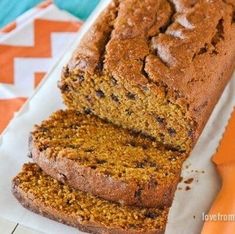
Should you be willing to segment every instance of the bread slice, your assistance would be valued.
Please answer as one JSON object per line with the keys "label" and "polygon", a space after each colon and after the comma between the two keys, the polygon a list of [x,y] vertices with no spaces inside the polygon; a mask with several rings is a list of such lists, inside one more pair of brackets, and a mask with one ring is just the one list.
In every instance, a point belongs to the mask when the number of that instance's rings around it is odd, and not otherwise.
{"label": "bread slice", "polygon": [[164,233],[165,226],[167,221],[168,208],[156,209],[158,208],[143,208],[122,206],[96,197],[87,193],[79,191],[59,182],[46,174],[35,164],[28,163],[24,165],[22,170],[13,180],[12,190],[14,195],[24,207],[34,212],[58,221],[75,227],[81,230],[92,233],[141,234],[157,234]]}
{"label": "bread slice", "polygon": [[137,130],[154,137],[159,141],[177,150],[190,152],[192,148],[202,131],[210,115],[233,71],[235,64],[235,41],[234,0],[230,1],[220,0],[213,1],[203,0],[199,1],[133,0],[116,0],[104,11],[87,33],[79,44],[70,61],[65,67],[61,81],[60,86],[64,101],[67,106],[83,112],[90,112],[125,128]]}
{"label": "bread slice", "polygon": [[124,129],[118,128],[93,116],[81,114],[72,110],[61,110],[51,115],[49,119],[44,121],[38,126],[36,126],[30,137],[30,151],[33,159],[46,173],[60,181],[65,182],[74,187],[106,199],[128,205],[152,207],[170,205],[172,201],[176,187],[180,177],[182,163],[186,159],[186,154],[171,151],[163,148],[149,139],[138,134],[132,133]]}

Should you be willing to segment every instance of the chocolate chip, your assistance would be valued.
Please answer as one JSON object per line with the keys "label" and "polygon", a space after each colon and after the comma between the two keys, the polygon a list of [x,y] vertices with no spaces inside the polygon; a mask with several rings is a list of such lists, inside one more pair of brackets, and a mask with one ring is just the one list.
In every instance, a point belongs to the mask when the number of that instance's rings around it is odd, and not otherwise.
{"label": "chocolate chip", "polygon": [[67,205],[71,205],[71,203],[69,199],[66,199],[65,202]]}
{"label": "chocolate chip", "polygon": [[84,81],[84,77],[82,76],[78,76],[77,79],[78,82],[81,83]]}
{"label": "chocolate chip", "polygon": [[137,143],[133,140],[130,141],[126,144],[133,146],[131,147],[136,147],[137,145]]}
{"label": "chocolate chip", "polygon": [[119,99],[116,95],[112,94],[111,93],[111,97],[113,101],[118,102],[119,102]]}
{"label": "chocolate chip", "polygon": [[133,147],[141,147],[145,150],[149,148],[148,147],[146,144],[137,143],[136,141],[132,140],[129,141],[125,144],[128,145],[129,145]]}
{"label": "chocolate chip", "polygon": [[85,98],[88,102],[91,102],[92,99],[90,95],[86,95]]}
{"label": "chocolate chip", "polygon": [[163,133],[159,133],[159,136],[162,142],[166,141],[165,140],[165,137]]}
{"label": "chocolate chip", "polygon": [[67,179],[67,178],[63,173],[59,173],[58,175],[59,179],[62,183],[65,183]]}
{"label": "chocolate chip", "polygon": [[40,153],[41,152],[45,150],[49,147],[48,145],[44,144],[45,145],[40,145],[39,148]]}
{"label": "chocolate chip", "polygon": [[107,162],[106,160],[101,160],[103,159],[99,160],[101,159],[96,159],[97,164],[103,164]]}
{"label": "chocolate chip", "polygon": [[[65,146],[68,148],[75,149],[77,147],[74,145],[70,144]],[[68,137],[70,136],[66,137],[66,138],[70,138]]]}
{"label": "chocolate chip", "polygon": [[49,128],[42,126],[41,125],[40,130],[44,132],[48,132],[49,130]]}
{"label": "chocolate chip", "polygon": [[82,160],[85,161],[89,161],[88,158],[89,157],[83,157]]}
{"label": "chocolate chip", "polygon": [[122,177],[122,173],[120,171],[118,174],[119,179],[120,178]]}
{"label": "chocolate chip", "polygon": [[188,186],[186,186],[185,189],[185,191],[191,190],[192,189]]}
{"label": "chocolate chip", "polygon": [[192,138],[193,136],[193,130],[191,128],[188,132],[188,137]]}
{"label": "chocolate chip", "polygon": [[207,48],[206,47],[202,47],[202,49],[201,47],[198,53],[198,55],[199,55],[203,54],[207,52]]}
{"label": "chocolate chip", "polygon": [[157,115],[156,120],[159,124],[164,124],[165,120],[165,118],[163,117],[158,116]]}
{"label": "chocolate chip", "polygon": [[66,67],[63,67],[63,75],[64,77],[68,77],[69,75],[69,70],[68,66],[64,66]]}
{"label": "chocolate chip", "polygon": [[134,196],[138,199],[140,199],[141,198],[142,190],[140,187],[137,191],[136,189]]}
{"label": "chocolate chip", "polygon": [[96,67],[96,69],[100,74],[102,72],[104,64],[103,63],[103,59],[101,59],[98,63]]}
{"label": "chocolate chip", "polygon": [[148,149],[148,146],[144,144],[141,144],[141,146],[144,150]]}
{"label": "chocolate chip", "polygon": [[77,130],[80,126],[81,125],[77,123],[73,123],[67,127],[69,127],[69,129],[73,129]]}
{"label": "chocolate chip", "polygon": [[88,148],[84,149],[84,152],[92,152],[96,151],[92,148]]}
{"label": "chocolate chip", "polygon": [[114,77],[110,77],[112,78],[110,79],[112,84],[115,86],[117,85],[117,81]]}
{"label": "chocolate chip", "polygon": [[194,178],[190,178],[186,180],[183,182],[186,184],[191,184],[193,182]]}
{"label": "chocolate chip", "polygon": [[156,188],[158,184],[157,180],[155,178],[151,178],[149,182],[149,187],[152,188]]}
{"label": "chocolate chip", "polygon": [[[106,171],[103,172],[103,174],[107,176],[111,176],[112,175],[111,172],[106,170]],[[121,177],[121,176],[120,175],[120,177]]]}
{"label": "chocolate chip", "polygon": [[78,117],[82,115],[81,114],[79,111],[75,110],[74,111],[74,112]]}
{"label": "chocolate chip", "polygon": [[149,90],[150,89],[146,86],[141,86],[141,87],[144,92],[148,92]]}
{"label": "chocolate chip", "polygon": [[132,113],[133,115],[133,111],[129,109],[126,109],[125,111],[128,116],[130,116]]}
{"label": "chocolate chip", "polygon": [[69,87],[68,84],[60,82],[59,81],[58,86],[63,94],[64,93],[65,93],[69,91]]}
{"label": "chocolate chip", "polygon": [[184,152],[179,145],[177,146],[176,146],[169,148],[172,150],[170,151],[179,152],[183,153]]}
{"label": "chocolate chip", "polygon": [[97,168],[95,165],[91,165],[90,168],[94,170]]}
{"label": "chocolate chip", "polygon": [[85,114],[91,114],[92,112],[93,111],[89,108],[85,108],[84,111]]}
{"label": "chocolate chip", "polygon": [[154,162],[149,162],[149,166],[152,167],[156,167],[158,165]]}
{"label": "chocolate chip", "polygon": [[147,218],[154,219],[158,216],[156,213],[149,211],[148,210],[145,214],[146,219]]}
{"label": "chocolate chip", "polygon": [[101,90],[97,90],[96,93],[97,97],[102,98],[106,97],[105,96],[104,92]]}
{"label": "chocolate chip", "polygon": [[176,133],[175,129],[171,128],[168,128],[168,132],[170,135],[171,136],[175,136],[176,134]]}
{"label": "chocolate chip", "polygon": [[137,229],[135,228],[139,226],[135,224],[128,224],[128,228],[131,229]]}
{"label": "chocolate chip", "polygon": [[136,168],[144,168],[145,166],[145,162],[136,162]]}
{"label": "chocolate chip", "polygon": [[127,99],[134,100],[136,99],[136,95],[130,92],[129,92],[125,95],[129,98]]}
{"label": "chocolate chip", "polygon": [[217,55],[220,53],[216,50],[214,50],[213,49],[212,54]]}

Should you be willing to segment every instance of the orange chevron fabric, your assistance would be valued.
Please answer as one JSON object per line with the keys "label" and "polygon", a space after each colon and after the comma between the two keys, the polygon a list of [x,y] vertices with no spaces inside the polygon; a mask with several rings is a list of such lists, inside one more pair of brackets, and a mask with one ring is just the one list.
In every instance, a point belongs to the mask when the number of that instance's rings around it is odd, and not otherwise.
{"label": "orange chevron fabric", "polygon": [[[74,21],[74,18],[64,13],[54,6],[51,0],[48,0],[39,5],[35,8],[31,10],[30,14],[25,14],[25,25],[22,16],[19,21],[17,20],[0,31],[1,32],[11,34],[11,38],[8,44],[8,37],[6,37],[0,41],[0,133],[2,132],[14,115],[14,112],[18,111],[23,104],[24,104],[32,90],[38,86],[47,72],[58,60],[55,54],[55,48],[63,51],[71,41],[75,34],[79,29],[81,25],[81,21]],[[22,96],[23,89],[28,94]],[[53,33],[57,33],[56,37],[52,37]],[[21,65],[27,67],[22,67],[22,71],[19,70]],[[17,26],[19,30],[13,30]],[[16,66],[16,62],[21,64]],[[26,33],[32,33],[28,36]],[[33,39],[27,39],[32,37],[33,34]],[[23,36],[25,40],[21,40]],[[17,43],[19,37],[19,43]],[[52,53],[52,47],[54,52]]]}
{"label": "orange chevron fabric", "polygon": [[35,45],[31,47],[22,46],[0,45],[0,83],[10,84],[14,84],[14,59],[20,57],[51,57],[51,32],[74,32],[78,30],[80,23],[57,21],[45,20],[37,19],[34,23],[34,37]]}
{"label": "orange chevron fabric", "polygon": [[19,110],[22,105],[23,105],[26,100],[26,98],[16,98],[12,99],[0,100],[0,114],[1,112],[0,121],[0,133],[3,131],[6,126],[13,116],[15,112]]}
{"label": "orange chevron fabric", "polygon": [[47,0],[45,1],[44,1],[37,6],[37,8],[43,9],[47,7],[52,4],[52,1],[51,0]]}
{"label": "orange chevron fabric", "polygon": [[35,75],[34,84],[35,89],[40,83],[46,74],[45,72],[35,72],[34,77]]}
{"label": "orange chevron fabric", "polygon": [[7,33],[8,33],[15,29],[17,25],[16,22],[13,22],[9,24],[2,29],[0,29],[0,32]]}

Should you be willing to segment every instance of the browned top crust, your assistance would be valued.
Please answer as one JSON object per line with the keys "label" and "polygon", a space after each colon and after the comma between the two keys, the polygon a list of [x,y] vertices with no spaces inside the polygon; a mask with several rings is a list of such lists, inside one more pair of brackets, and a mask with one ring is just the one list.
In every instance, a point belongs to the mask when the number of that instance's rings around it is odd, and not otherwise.
{"label": "browned top crust", "polygon": [[164,87],[170,92],[177,92],[177,101],[187,101],[187,114],[194,119],[197,124],[196,138],[200,133],[230,76],[235,64],[235,1],[230,0],[120,0],[112,3],[97,20],[90,30],[85,36],[75,52],[66,72],[77,74],[85,73],[92,74],[102,72],[127,80],[135,85],[147,86],[156,84]]}

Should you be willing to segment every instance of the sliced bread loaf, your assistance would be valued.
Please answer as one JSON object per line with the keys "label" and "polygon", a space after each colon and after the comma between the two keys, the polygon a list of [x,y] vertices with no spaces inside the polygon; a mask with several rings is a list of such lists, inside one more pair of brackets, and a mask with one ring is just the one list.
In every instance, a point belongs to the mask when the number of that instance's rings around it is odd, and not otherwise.
{"label": "sliced bread loaf", "polygon": [[166,150],[150,139],[123,129],[118,128],[93,116],[81,114],[75,111],[70,110],[62,111],[62,110],[53,114],[49,119],[44,121],[38,126],[36,126],[30,137],[30,149],[33,159],[46,173],[60,181],[65,182],[74,187],[83,191],[88,192],[108,200],[114,201],[128,205],[144,206],[148,207],[165,206],[169,206],[172,201],[176,187],[180,177],[181,167],[187,155],[180,153]]}
{"label": "sliced bread loaf", "polygon": [[15,196],[24,207],[42,215],[58,221],[75,227],[81,230],[93,233],[140,234],[157,234],[164,233],[164,229],[167,221],[168,208],[159,209],[153,208],[142,208],[121,206],[116,203],[109,202],[91,195],[72,188],[67,185],[61,183],[46,174],[35,164],[25,164],[22,171],[13,180],[13,184],[12,189]]}
{"label": "sliced bread loaf", "polygon": [[125,128],[137,130],[154,137],[161,142],[180,151],[190,151],[201,133],[207,121],[225,86],[230,78],[235,66],[235,28],[234,11],[235,1],[221,0],[210,1],[206,0],[127,0],[123,1],[117,0],[110,4],[98,18],[80,42],[70,61],[64,70],[60,84],[60,88],[66,105],[70,108],[76,109],[82,112],[90,112]]}

